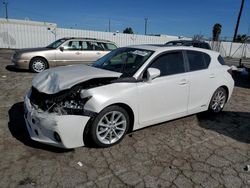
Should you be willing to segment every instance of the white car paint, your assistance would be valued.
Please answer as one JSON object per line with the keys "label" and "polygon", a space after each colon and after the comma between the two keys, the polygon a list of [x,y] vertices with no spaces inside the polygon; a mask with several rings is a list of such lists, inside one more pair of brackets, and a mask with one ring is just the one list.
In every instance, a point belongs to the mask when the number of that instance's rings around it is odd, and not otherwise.
{"label": "white car paint", "polygon": [[[30,95],[29,93],[24,97],[25,115],[25,120],[27,127],[29,133],[31,138],[36,141],[55,146],[65,148],[73,148],[83,146],[84,144],[82,137],[82,134],[84,130],[85,126],[90,118],[91,117],[83,116],[71,115],[59,116],[55,114],[50,114],[45,112],[37,111],[30,103],[29,97]],[[56,142],[53,135],[55,131],[59,134],[61,138],[61,142]],[[74,121],[74,129],[70,126]],[[36,134],[36,131],[39,132],[39,135]]]}
{"label": "white car paint", "polygon": [[42,72],[35,77],[32,82],[32,86],[33,86],[40,91],[44,93],[50,94],[54,94],[59,92],[60,91],[71,88],[73,86],[81,82],[100,77],[118,77],[122,74],[116,72],[100,69],[93,67],[92,67],[85,65],[70,65],[66,66],[62,66],[57,68],[48,69]]}
{"label": "white car paint", "polygon": [[[84,109],[95,113],[99,113],[108,106],[115,104],[123,104],[127,106],[132,110],[134,118],[133,130],[135,130],[151,125],[207,110],[213,94],[218,87],[225,86],[228,90],[228,100],[231,96],[234,85],[234,81],[227,71],[230,67],[219,64],[217,60],[219,53],[213,51],[202,49],[187,47],[162,47],[142,45],[140,46],[132,46],[132,48],[151,50],[155,51],[151,57],[141,66],[133,76],[135,80],[139,80],[142,73],[155,57],[164,52],[176,50],[192,50],[204,52],[210,55],[211,62],[207,70],[203,70],[183,73],[169,76],[159,77],[149,81],[144,80],[135,82],[117,82],[81,91],[81,98],[91,97],[84,106]],[[25,104],[28,116],[24,116],[32,139],[48,144],[54,145],[59,147],[70,148],[84,146],[83,138],[83,134],[86,125],[90,117],[83,115],[67,115],[49,114],[38,109],[33,108],[29,100],[29,93],[25,98]],[[67,89],[76,84],[92,78],[109,77],[118,77],[122,74],[110,71],[106,71],[91,67],[83,67],[79,69],[75,66],[65,68],[57,68],[46,71],[37,75],[33,82],[33,86],[41,92],[51,94]],[[57,143],[51,134],[57,130],[62,140],[62,143]],[[45,124],[41,122],[36,123],[32,123],[32,118],[47,119]],[[33,130],[37,128],[42,133],[42,137],[35,134]],[[32,130],[29,129],[31,124]]]}

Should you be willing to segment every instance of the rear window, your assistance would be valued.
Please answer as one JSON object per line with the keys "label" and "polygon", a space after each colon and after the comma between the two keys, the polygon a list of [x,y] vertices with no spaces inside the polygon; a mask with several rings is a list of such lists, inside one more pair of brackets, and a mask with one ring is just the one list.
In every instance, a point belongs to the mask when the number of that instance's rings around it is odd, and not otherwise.
{"label": "rear window", "polygon": [[225,65],[225,61],[224,60],[221,56],[220,54],[217,59],[218,59],[218,60],[221,65]]}
{"label": "rear window", "polygon": [[204,69],[207,69],[210,63],[211,59],[209,55],[205,53],[196,51],[186,51],[189,64],[189,71],[196,71]]}

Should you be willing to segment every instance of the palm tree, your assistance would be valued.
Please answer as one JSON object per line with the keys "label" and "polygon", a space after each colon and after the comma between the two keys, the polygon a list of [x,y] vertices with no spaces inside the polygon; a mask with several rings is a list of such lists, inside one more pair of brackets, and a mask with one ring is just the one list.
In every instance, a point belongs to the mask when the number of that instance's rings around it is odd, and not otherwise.
{"label": "palm tree", "polygon": [[240,21],[243,8],[244,4],[244,1],[246,0],[242,0],[241,3],[241,5],[238,17],[236,25],[234,34],[233,41],[234,43],[236,40],[237,34]]}
{"label": "palm tree", "polygon": [[213,30],[213,41],[218,41],[220,33],[221,33],[222,25],[220,23],[216,23],[215,25],[214,23]]}

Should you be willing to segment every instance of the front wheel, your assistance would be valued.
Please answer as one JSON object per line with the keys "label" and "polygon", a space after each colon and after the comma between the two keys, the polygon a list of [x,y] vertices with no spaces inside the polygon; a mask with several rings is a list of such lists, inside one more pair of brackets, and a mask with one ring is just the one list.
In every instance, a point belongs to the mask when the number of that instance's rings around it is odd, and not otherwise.
{"label": "front wheel", "polygon": [[222,111],[225,105],[227,98],[227,93],[225,89],[221,87],[217,89],[214,93],[210,102],[209,107],[209,111],[213,113],[218,113]]}
{"label": "front wheel", "polygon": [[48,65],[45,59],[38,57],[37,58],[33,58],[30,63],[30,70],[33,72],[39,73],[43,71],[47,68],[48,68]]}
{"label": "front wheel", "polygon": [[118,143],[123,139],[128,130],[129,126],[129,116],[126,110],[118,106],[114,105],[115,106],[110,106],[101,111],[97,116],[93,122],[93,123],[90,128],[90,138],[94,143],[97,147],[109,147]]}

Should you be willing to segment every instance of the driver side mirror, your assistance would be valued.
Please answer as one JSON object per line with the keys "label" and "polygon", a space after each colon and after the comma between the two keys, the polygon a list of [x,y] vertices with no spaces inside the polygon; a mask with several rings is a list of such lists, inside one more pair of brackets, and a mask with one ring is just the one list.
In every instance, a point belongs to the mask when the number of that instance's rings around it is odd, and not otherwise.
{"label": "driver side mirror", "polygon": [[59,50],[63,52],[64,51],[64,47],[62,46],[58,48],[61,49]]}
{"label": "driver side mirror", "polygon": [[159,69],[155,68],[148,68],[147,71],[147,78],[148,82],[150,82],[154,79],[160,76],[161,73]]}

